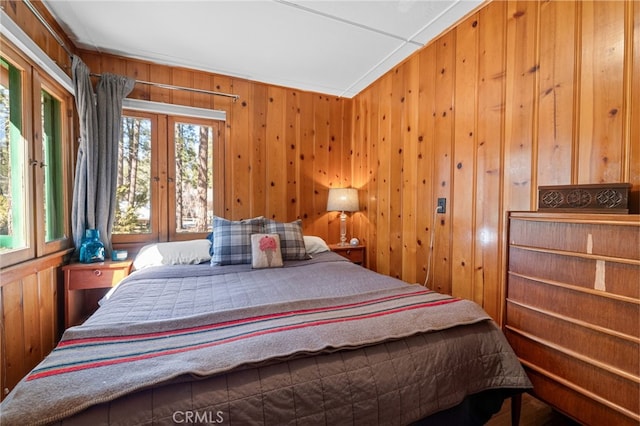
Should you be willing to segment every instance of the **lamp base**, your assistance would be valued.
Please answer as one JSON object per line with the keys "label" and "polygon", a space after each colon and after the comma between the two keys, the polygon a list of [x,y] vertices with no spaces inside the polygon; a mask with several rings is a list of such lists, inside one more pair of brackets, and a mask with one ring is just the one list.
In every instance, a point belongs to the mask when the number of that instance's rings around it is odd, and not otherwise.
{"label": "lamp base", "polygon": [[347,245],[346,240],[346,222],[347,216],[344,211],[343,211],[340,216],[340,232],[341,236],[339,245],[341,246],[345,246]]}

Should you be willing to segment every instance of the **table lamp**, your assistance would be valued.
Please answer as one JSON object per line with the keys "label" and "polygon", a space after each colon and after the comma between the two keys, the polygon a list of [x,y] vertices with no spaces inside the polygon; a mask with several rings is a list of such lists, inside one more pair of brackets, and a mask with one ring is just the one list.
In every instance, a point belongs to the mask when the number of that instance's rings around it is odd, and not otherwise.
{"label": "table lamp", "polygon": [[354,188],[330,188],[329,191],[327,205],[327,211],[340,211],[340,246],[346,246],[346,220],[347,216],[344,212],[354,212],[359,210],[358,191]]}

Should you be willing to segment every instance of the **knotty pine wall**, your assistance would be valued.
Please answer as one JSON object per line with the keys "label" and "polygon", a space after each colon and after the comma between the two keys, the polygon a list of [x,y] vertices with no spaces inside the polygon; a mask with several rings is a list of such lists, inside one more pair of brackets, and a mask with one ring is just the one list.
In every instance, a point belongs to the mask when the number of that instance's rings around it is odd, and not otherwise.
{"label": "knotty pine wall", "polygon": [[[495,319],[500,320],[504,297],[505,221],[507,210],[536,210],[538,185],[631,182],[636,193],[640,188],[640,3],[629,1],[494,1],[483,7],[392,70],[354,98],[353,113],[353,185],[359,188],[367,212],[356,217],[355,233],[368,245],[369,267],[409,282],[425,282],[431,237],[434,245],[429,287],[479,302]],[[435,215],[437,197],[447,198],[447,213]]]}
{"label": "knotty pine wall", "polygon": [[326,213],[328,187],[350,186],[351,156],[351,128],[352,100],[275,86],[193,70],[166,66],[86,51],[82,51],[80,55],[93,73],[111,72],[141,80],[236,94],[240,96],[239,100],[138,84],[128,97],[146,100],[222,110],[226,112],[225,181],[225,211],[215,213],[233,220],[261,215],[282,221],[303,220],[304,233],[311,235],[319,235],[335,243],[339,238],[339,220],[336,213]]}
{"label": "knotty pine wall", "polygon": [[[327,187],[352,185],[361,189],[362,211],[353,215],[353,234],[368,244],[368,264],[372,269],[413,282],[424,282],[433,228],[435,246],[429,286],[478,301],[496,320],[501,318],[505,256],[505,216],[507,211],[535,209],[537,185],[629,181],[637,192],[640,182],[640,6],[633,1],[600,2],[491,2],[385,75],[353,99],[342,99],[191,70],[168,67],[91,52],[78,52],[94,72],[116,72],[140,79],[240,94],[239,102],[137,85],[131,97],[227,110],[227,217],[234,219],[262,214],[282,220],[303,219],[305,231],[336,242],[339,227],[336,215],[325,213]],[[58,317],[61,283],[57,266],[62,256],[2,272],[0,303],[3,329],[0,350],[0,382],[10,389],[48,349],[60,333]],[[19,1],[0,0],[1,7],[64,69],[70,69],[66,53]],[[447,197],[447,214],[434,215],[436,197]],[[36,0],[34,4],[48,18],[46,11]],[[39,300],[33,290],[37,282]]]}

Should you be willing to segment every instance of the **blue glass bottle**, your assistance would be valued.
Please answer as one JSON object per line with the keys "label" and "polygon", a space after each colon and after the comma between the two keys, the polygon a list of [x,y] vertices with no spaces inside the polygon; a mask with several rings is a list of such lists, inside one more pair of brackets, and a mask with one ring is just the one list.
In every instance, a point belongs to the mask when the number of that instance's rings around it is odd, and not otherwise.
{"label": "blue glass bottle", "polygon": [[105,257],[105,252],[103,243],[100,240],[99,230],[95,229],[86,229],[84,238],[82,240],[80,251],[79,261],[82,263],[86,263],[103,262]]}

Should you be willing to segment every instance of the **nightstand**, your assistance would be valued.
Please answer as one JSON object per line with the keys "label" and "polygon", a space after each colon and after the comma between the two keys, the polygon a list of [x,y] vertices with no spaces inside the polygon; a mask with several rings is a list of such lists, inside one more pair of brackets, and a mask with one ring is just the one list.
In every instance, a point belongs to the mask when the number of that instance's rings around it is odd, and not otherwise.
{"label": "nightstand", "polygon": [[365,259],[366,245],[348,245],[342,246],[339,244],[330,244],[329,247],[332,251],[348,259],[352,262],[359,265],[364,265]]}
{"label": "nightstand", "polygon": [[108,261],[97,263],[73,263],[63,266],[64,278],[65,312],[65,328],[80,324],[98,308],[97,302],[107,293],[109,289],[117,284],[131,272],[132,261],[126,260],[124,261]]}

